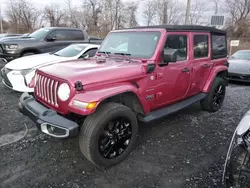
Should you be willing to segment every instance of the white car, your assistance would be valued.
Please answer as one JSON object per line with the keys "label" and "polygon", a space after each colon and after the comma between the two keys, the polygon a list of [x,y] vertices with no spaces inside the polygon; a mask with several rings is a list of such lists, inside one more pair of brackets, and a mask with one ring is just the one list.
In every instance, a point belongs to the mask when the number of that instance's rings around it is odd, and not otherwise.
{"label": "white car", "polygon": [[93,57],[100,45],[90,44],[72,44],[56,52],[29,56],[23,57],[13,60],[5,65],[5,66],[1,71],[2,81],[4,85],[13,90],[20,92],[33,92],[35,88],[29,87],[29,85],[35,75],[35,70],[41,67],[56,63],[69,60],[74,60],[82,58]]}

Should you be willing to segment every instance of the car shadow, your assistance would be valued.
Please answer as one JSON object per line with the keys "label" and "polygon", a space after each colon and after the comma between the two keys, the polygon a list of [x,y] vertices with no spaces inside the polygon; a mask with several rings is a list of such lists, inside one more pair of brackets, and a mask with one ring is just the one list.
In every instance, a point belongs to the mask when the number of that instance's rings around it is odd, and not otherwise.
{"label": "car shadow", "polygon": [[235,81],[231,81],[230,79],[229,84],[231,85],[235,85],[240,86],[238,85],[245,86],[250,86],[250,81],[249,83],[245,82]]}

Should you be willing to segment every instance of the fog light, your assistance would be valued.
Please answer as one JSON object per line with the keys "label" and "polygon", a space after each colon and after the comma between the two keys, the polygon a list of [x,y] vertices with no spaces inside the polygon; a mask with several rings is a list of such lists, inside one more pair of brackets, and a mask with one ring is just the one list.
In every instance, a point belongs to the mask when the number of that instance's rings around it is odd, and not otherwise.
{"label": "fog light", "polygon": [[45,123],[44,122],[41,126],[41,131],[51,136],[59,138],[65,138],[69,136],[69,130],[65,128],[60,127],[53,125]]}

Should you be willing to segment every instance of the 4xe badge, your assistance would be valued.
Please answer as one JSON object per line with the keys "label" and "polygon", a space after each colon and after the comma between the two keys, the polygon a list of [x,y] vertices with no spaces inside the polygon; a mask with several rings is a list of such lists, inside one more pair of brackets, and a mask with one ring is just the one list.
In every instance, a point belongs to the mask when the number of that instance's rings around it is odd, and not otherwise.
{"label": "4xe badge", "polygon": [[147,100],[151,100],[155,98],[155,95],[153,94],[149,95],[147,95],[145,99]]}

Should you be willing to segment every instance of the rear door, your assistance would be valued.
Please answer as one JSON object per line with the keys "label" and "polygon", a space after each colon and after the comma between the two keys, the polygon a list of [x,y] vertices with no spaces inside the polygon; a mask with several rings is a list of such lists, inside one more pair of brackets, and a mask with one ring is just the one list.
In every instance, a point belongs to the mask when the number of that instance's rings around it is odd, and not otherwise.
{"label": "rear door", "polygon": [[191,42],[192,46],[191,53],[191,61],[193,69],[193,73],[191,79],[191,87],[189,91],[188,96],[190,96],[199,93],[203,88],[206,82],[207,78],[208,77],[212,67],[211,54],[211,42],[210,33],[202,33],[198,32],[200,33],[191,33],[191,38],[192,38]]}

